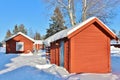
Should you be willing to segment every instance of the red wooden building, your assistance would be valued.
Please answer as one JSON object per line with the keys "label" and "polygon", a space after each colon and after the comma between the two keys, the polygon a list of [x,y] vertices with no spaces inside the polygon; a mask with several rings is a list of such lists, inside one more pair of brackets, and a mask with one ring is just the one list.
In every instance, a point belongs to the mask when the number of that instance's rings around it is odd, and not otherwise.
{"label": "red wooden building", "polygon": [[118,39],[116,35],[102,22],[97,18],[95,17],[93,17],[71,28],[64,30],[61,31],[50,37],[45,40],[45,44],[48,46],[50,46],[50,59],[51,63],[56,64],[60,66],[62,66],[66,68],[69,72],[74,73],[85,73],[83,72],[92,73],[107,73],[111,71],[110,60],[110,40],[113,39]]}
{"label": "red wooden building", "polygon": [[18,33],[12,36],[5,40],[6,42],[6,53],[28,53],[33,51],[33,48],[34,40],[21,32],[18,32]]}
{"label": "red wooden building", "polygon": [[43,40],[35,40],[34,47],[35,50],[40,50],[44,49],[44,47]]}

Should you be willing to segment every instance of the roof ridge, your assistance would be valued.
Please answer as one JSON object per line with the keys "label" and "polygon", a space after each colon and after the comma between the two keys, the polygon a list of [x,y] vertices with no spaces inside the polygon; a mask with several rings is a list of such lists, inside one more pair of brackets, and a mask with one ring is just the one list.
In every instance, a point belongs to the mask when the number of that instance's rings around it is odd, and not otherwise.
{"label": "roof ridge", "polygon": [[19,32],[15,34],[5,40],[6,41],[7,41],[15,37],[20,34],[32,41],[34,42],[34,39],[33,39],[27,35],[21,32]]}

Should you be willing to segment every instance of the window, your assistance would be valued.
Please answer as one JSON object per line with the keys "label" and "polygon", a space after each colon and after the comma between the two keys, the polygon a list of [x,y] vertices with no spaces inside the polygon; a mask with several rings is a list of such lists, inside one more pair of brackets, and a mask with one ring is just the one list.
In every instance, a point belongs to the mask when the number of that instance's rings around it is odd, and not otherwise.
{"label": "window", "polygon": [[24,42],[16,42],[16,51],[24,51]]}

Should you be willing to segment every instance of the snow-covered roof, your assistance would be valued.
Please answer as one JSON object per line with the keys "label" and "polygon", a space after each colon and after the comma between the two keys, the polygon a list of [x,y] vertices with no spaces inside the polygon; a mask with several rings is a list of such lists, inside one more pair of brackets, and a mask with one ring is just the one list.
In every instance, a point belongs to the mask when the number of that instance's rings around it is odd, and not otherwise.
{"label": "snow-covered roof", "polygon": [[100,22],[111,32],[115,35],[117,35],[112,31],[100,20],[96,17],[92,17],[88,19],[83,22],[76,25],[68,29],[63,30],[47,38],[44,42],[47,46],[50,46],[50,42],[52,42],[66,37],[78,29],[82,27],[89,22],[94,19],[96,19]]}
{"label": "snow-covered roof", "polygon": [[68,33],[69,29],[64,29],[66,30],[63,30],[47,38],[44,42],[46,46],[50,46],[50,42],[52,42],[65,37],[67,36],[67,31]]}
{"label": "snow-covered roof", "polygon": [[18,32],[18,33],[6,39],[5,41],[7,41],[17,36],[18,35],[22,35],[30,40],[34,42],[34,39],[33,39],[21,32]]}
{"label": "snow-covered roof", "polygon": [[43,44],[43,40],[34,40],[35,43],[33,44]]}

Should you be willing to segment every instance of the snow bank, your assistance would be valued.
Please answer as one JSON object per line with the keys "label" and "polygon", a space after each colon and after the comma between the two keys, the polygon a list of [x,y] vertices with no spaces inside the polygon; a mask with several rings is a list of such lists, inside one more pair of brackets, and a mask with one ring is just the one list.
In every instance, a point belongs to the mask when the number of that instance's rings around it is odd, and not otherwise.
{"label": "snow bank", "polygon": [[119,53],[120,55],[120,48],[118,48],[113,46],[109,47],[111,48],[111,53]]}
{"label": "snow bank", "polygon": [[117,80],[119,77],[116,75],[111,74],[111,73],[106,74],[102,74],[88,73],[83,73],[85,74],[81,74],[73,75],[69,76],[66,80]]}
{"label": "snow bank", "polygon": [[6,51],[5,47],[0,47],[0,52],[1,52],[5,53]]}
{"label": "snow bank", "polygon": [[120,56],[120,48],[117,48],[113,46],[111,46],[111,55],[114,56]]}
{"label": "snow bank", "polygon": [[69,75],[71,75],[69,73],[65,68],[57,66],[58,65],[52,64],[48,64],[46,65],[36,65],[36,69],[37,68],[41,70],[41,69],[46,72],[49,73],[56,75],[56,76],[64,78],[68,76]]}
{"label": "snow bank", "polygon": [[46,54],[45,50],[40,50],[37,52],[33,52],[35,53],[30,52],[25,54],[26,53],[20,54],[18,55],[22,56],[30,56],[37,55],[41,56],[46,55]]}
{"label": "snow bank", "polygon": [[72,73],[70,74],[67,70],[62,67],[56,66],[58,65],[51,64],[48,64],[44,65],[36,65],[36,69],[37,68],[44,71],[44,72],[52,74],[60,78],[64,78],[61,80],[119,80],[120,78],[120,76],[118,75],[112,74],[114,73],[108,73],[102,74],[98,73],[100,74],[96,73],[86,73],[78,74]]}
{"label": "snow bank", "polygon": [[21,54],[19,55],[21,56],[32,56],[34,54],[30,52],[31,53],[23,54],[25,53]]}
{"label": "snow bank", "polygon": [[49,64],[44,64],[46,65],[36,65],[36,68],[41,69],[47,69],[51,67],[53,65]]}

